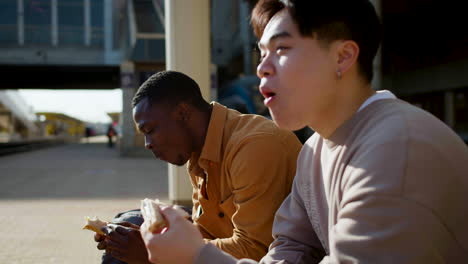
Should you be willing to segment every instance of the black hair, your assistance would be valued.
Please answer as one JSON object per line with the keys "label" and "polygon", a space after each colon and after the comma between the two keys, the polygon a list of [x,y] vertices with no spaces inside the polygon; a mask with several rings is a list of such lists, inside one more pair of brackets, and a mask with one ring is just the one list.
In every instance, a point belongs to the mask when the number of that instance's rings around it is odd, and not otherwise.
{"label": "black hair", "polygon": [[367,81],[370,82],[373,76],[373,60],[376,55],[381,39],[381,24],[374,7],[368,0],[260,0],[257,4],[252,12],[251,22],[256,36],[260,39],[267,24],[274,15],[284,9],[287,9],[298,28],[301,35],[315,37],[323,44],[327,45],[333,41],[338,40],[352,40],[356,42],[360,49],[360,53],[358,57],[358,66],[360,71]]}
{"label": "black hair", "polygon": [[201,109],[209,104],[203,99],[203,98],[198,84],[190,77],[180,72],[174,71],[162,71],[152,75],[142,84],[134,96],[132,102],[132,107],[135,107],[139,102],[145,98],[148,98],[150,104],[163,103],[171,105],[176,105],[182,102],[188,103],[197,108]]}

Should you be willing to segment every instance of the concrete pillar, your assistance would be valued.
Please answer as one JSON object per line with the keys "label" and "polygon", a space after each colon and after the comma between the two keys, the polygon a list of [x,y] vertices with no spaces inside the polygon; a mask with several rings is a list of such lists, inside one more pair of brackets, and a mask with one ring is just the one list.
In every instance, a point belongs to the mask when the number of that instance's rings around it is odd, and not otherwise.
{"label": "concrete pillar", "polygon": [[[210,0],[204,0],[190,1],[182,0],[165,0],[166,55],[166,66],[167,70],[174,70],[182,72],[193,78],[199,85],[204,98],[209,101],[210,95]],[[180,167],[169,165],[169,198],[172,202],[190,204],[192,195],[192,189],[186,167]]]}
{"label": "concrete pillar", "polygon": [[120,65],[121,79],[122,98],[123,102],[120,123],[121,121],[121,133],[119,134],[120,140],[119,146],[121,155],[126,155],[130,152],[135,149],[135,131],[132,113],[131,101],[137,89],[137,84],[136,80],[135,67],[134,63],[129,61],[125,61]]}
{"label": "concrete pillar", "polygon": [[444,120],[446,124],[452,128],[454,128],[455,124],[455,113],[454,96],[454,92],[452,91],[446,91],[444,94]]}
{"label": "concrete pillar", "polygon": [[[374,90],[379,90],[386,89],[383,87],[382,74],[382,47],[380,47],[376,56],[373,63],[374,76],[372,82],[372,86]],[[379,17],[382,22],[382,0],[370,0],[371,2],[374,6],[376,11],[379,16]]]}

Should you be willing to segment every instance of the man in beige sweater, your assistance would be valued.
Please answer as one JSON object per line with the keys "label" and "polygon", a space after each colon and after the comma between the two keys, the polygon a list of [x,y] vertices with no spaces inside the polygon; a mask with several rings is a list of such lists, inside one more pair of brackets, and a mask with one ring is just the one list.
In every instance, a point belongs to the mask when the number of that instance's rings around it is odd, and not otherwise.
{"label": "man in beige sweater", "polygon": [[[435,117],[424,111],[399,100],[389,91],[376,92],[371,88],[372,64],[379,44],[380,24],[374,9],[368,0],[260,0],[253,12],[252,23],[260,40],[261,60],[257,73],[261,80],[260,90],[275,122],[281,127],[293,130],[307,125],[317,132],[306,143],[300,153],[292,192],[277,211],[273,228],[274,240],[261,263],[464,263],[468,261],[468,228],[465,215],[468,209],[465,196],[468,191],[468,148],[452,130]],[[162,234],[152,234],[142,230],[142,235],[152,260],[170,263],[256,263],[251,260],[237,260],[209,245],[204,245],[197,231],[167,208],[163,212],[169,223],[169,230]],[[183,239],[189,234],[192,239]]]}

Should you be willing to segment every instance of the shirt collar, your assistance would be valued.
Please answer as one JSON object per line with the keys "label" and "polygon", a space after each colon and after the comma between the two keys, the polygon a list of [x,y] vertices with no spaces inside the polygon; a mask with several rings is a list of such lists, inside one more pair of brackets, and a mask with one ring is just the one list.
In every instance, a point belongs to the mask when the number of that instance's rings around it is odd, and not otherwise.
{"label": "shirt collar", "polygon": [[200,156],[200,161],[205,160],[213,162],[220,162],[221,158],[221,153],[223,138],[224,127],[225,127],[227,113],[228,111],[226,107],[216,102],[212,102],[211,104],[213,107],[205,140]]}
{"label": "shirt collar", "polygon": [[378,91],[373,95],[366,100],[360,107],[358,110],[358,112],[360,111],[375,101],[385,99],[396,99],[396,96],[391,92],[387,90],[382,90]]}

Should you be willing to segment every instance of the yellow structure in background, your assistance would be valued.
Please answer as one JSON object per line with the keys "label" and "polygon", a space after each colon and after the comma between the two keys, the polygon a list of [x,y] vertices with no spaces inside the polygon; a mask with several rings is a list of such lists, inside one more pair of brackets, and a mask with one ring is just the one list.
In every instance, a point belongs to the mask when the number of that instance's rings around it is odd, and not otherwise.
{"label": "yellow structure in background", "polygon": [[67,115],[62,113],[46,112],[38,112],[36,114],[41,122],[43,132],[44,136],[49,137],[60,137],[69,140],[77,140],[84,136],[86,124],[82,121],[76,118]]}
{"label": "yellow structure in background", "polygon": [[121,112],[108,112],[107,114],[111,119],[113,124],[119,124],[120,122],[120,120]]}

